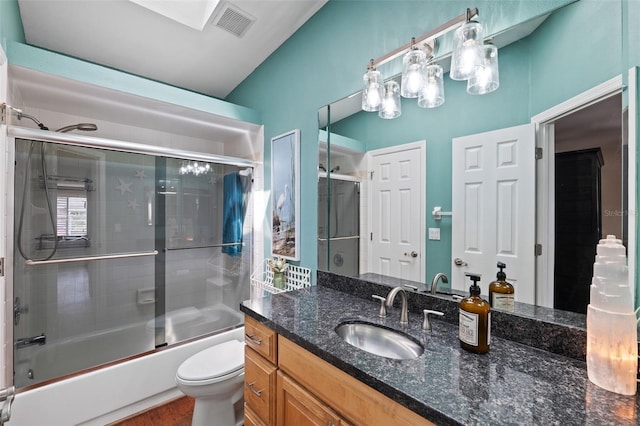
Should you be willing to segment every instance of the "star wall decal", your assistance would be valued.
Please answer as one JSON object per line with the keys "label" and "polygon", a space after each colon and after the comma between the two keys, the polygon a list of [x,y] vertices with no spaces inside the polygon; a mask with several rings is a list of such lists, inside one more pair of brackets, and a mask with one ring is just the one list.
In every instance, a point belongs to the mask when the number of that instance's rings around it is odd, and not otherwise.
{"label": "star wall decal", "polygon": [[118,178],[119,183],[120,184],[115,187],[115,189],[120,191],[122,196],[123,195],[128,192],[132,194],[132,190],[131,188],[132,182],[128,183],[125,183],[122,179]]}
{"label": "star wall decal", "polygon": [[128,208],[132,208],[135,212],[138,209],[139,205],[136,199],[134,199],[128,201],[127,206]]}
{"label": "star wall decal", "polygon": [[140,178],[138,179],[143,179],[147,177],[144,170],[137,170],[135,173],[135,177]]}

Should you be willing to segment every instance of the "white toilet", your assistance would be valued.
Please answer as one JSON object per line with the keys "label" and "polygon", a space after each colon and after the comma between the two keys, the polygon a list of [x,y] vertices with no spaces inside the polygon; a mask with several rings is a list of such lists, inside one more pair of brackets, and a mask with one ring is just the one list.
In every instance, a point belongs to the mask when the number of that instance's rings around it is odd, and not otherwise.
{"label": "white toilet", "polygon": [[193,426],[238,426],[243,424],[244,343],[237,340],[231,340],[216,345],[199,352],[186,359],[179,367],[176,374],[176,385],[185,394],[195,398],[195,403],[192,421]]}

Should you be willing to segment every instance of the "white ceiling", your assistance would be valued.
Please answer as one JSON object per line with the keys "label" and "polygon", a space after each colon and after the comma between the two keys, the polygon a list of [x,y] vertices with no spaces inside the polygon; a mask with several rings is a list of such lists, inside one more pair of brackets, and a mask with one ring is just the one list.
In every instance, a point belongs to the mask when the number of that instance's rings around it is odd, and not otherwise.
{"label": "white ceiling", "polygon": [[[220,1],[213,11],[207,9],[206,0],[150,0],[146,1],[112,0],[18,0],[27,43],[39,47],[196,92],[223,99],[304,23],[325,4],[327,0],[244,0]],[[202,31],[176,21],[185,18],[179,16],[174,20],[148,9],[155,3],[179,5],[175,11],[193,6],[202,9],[205,24]],[[238,33],[249,24],[241,38],[216,24],[225,10],[231,24],[227,27]],[[147,3],[145,8],[138,3]]]}

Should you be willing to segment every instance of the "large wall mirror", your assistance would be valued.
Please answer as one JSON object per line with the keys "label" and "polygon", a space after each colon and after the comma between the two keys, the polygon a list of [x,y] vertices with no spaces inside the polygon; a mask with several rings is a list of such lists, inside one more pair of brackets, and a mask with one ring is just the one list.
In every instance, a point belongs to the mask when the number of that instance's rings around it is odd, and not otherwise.
{"label": "large wall mirror", "polygon": [[[514,223],[512,241],[531,227],[537,232],[523,261],[530,264],[526,276],[507,266],[506,273],[521,291],[520,302],[585,313],[597,240],[613,233],[629,248],[627,182],[627,112],[622,53],[621,2],[577,1],[489,36],[499,50],[500,86],[496,92],[481,96],[467,95],[465,82],[453,81],[445,73],[445,103],[436,109],[420,109],[413,99],[402,99],[402,116],[392,120],[380,119],[376,113],[362,111],[359,92],[319,109],[318,202],[318,269],[351,276],[384,275],[420,282],[424,291],[440,271],[450,278],[448,283],[439,282],[439,289],[463,289],[469,286],[458,278],[464,255],[453,253],[455,232],[453,216],[432,214],[436,207],[451,213],[455,196],[452,145],[462,138],[527,124],[533,129],[534,146],[544,148],[541,161],[534,158],[540,152],[531,147],[531,177],[534,193],[532,224]],[[386,207],[380,200],[374,176],[381,161],[392,165],[400,151],[408,152],[408,158],[418,158],[422,166],[410,174],[422,192],[421,206],[407,208],[401,199]],[[412,242],[403,249],[393,249],[403,264],[416,264],[411,268],[383,266],[373,229]],[[484,293],[497,272],[495,260],[490,262],[482,279]],[[390,214],[397,223],[381,231],[374,226],[382,214]],[[448,53],[437,51],[435,59],[448,71]],[[483,216],[497,217],[501,206],[497,204],[481,212]],[[596,16],[607,23],[594,28],[589,23]],[[593,53],[593,48],[607,52],[606,58]],[[513,197],[525,196],[515,191]],[[593,31],[583,31],[588,25]]]}

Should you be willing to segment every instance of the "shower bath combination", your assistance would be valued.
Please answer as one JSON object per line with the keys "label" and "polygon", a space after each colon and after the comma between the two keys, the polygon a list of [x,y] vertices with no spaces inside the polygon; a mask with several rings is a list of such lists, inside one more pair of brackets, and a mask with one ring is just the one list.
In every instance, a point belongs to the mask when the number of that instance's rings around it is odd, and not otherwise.
{"label": "shower bath combination", "polygon": [[[15,256],[13,261],[14,311],[14,382],[17,388],[45,383],[66,375],[182,342],[225,332],[242,326],[243,318],[238,309],[240,302],[248,298],[253,248],[251,221],[244,217],[252,208],[251,187],[254,163],[248,160],[179,151],[169,153],[133,143],[95,138],[67,137],[48,132],[16,127],[8,130],[15,146],[14,210],[13,219]],[[223,186],[224,176],[238,174],[242,183],[234,199],[242,203],[239,241],[224,243],[223,205],[230,196]],[[209,174],[180,174],[180,165],[191,156],[212,165]],[[95,130],[96,126],[89,122],[59,128],[58,133]],[[36,118],[20,113],[18,117],[31,120],[43,131],[49,129]],[[238,246],[231,255],[222,249],[232,245]],[[70,176],[58,176],[59,170]]]}

